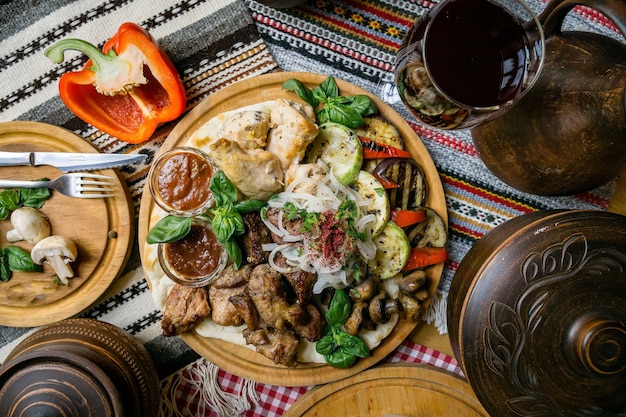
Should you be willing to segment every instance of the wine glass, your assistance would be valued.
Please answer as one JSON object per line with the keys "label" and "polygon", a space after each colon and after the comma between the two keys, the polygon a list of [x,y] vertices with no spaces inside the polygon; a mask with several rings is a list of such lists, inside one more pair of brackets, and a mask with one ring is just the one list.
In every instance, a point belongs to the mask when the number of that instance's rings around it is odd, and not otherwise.
{"label": "wine glass", "polygon": [[407,35],[396,57],[395,82],[403,102],[420,121],[441,129],[462,129],[471,128],[496,117],[509,108],[530,89],[538,77],[543,64],[545,46],[542,27],[536,15],[523,0],[443,0],[415,23]]}

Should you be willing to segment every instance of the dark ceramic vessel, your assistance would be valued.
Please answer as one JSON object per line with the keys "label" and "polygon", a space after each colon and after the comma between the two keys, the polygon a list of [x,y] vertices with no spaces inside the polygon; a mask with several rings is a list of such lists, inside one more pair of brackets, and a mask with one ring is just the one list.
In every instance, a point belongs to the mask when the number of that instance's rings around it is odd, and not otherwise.
{"label": "dark ceramic vessel", "polygon": [[37,416],[64,417],[154,417],[158,414],[159,398],[159,380],[153,361],[143,346],[130,335],[114,325],[91,319],[68,319],[44,327],[27,337],[10,353],[0,370],[0,415],[7,417],[33,417]]}
{"label": "dark ceramic vessel", "polygon": [[448,308],[449,337],[454,353],[477,396],[490,415],[502,417],[538,415],[545,416],[624,416],[626,410],[626,217],[602,211],[548,211],[529,214],[508,221],[489,232],[471,248],[461,263],[451,285]]}

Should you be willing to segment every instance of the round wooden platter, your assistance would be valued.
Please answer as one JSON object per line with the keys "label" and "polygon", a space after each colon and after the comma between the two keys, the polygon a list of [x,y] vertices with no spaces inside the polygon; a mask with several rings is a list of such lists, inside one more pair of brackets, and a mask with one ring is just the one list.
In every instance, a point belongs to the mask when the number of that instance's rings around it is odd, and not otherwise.
{"label": "round wooden platter", "polygon": [[285,413],[283,417],[375,417],[393,415],[410,417],[427,416],[485,417],[489,416],[475,396],[470,385],[457,376],[441,369],[429,365],[413,364],[385,364],[367,370],[357,375],[312,389],[297,400]]}
{"label": "round wooden platter", "polygon": [[[93,172],[114,177],[116,182],[114,197],[99,199],[84,199],[68,197],[51,190],[51,196],[40,209],[49,219],[52,227],[52,233],[72,239],[78,247],[78,258],[72,265],[75,275],[67,286],[55,284],[55,273],[49,265],[45,265],[42,273],[13,272],[11,279],[0,283],[0,325],[20,327],[32,327],[47,324],[73,316],[89,306],[100,297],[123,269],[127,261],[135,231],[134,213],[125,181],[115,169],[106,169]],[[98,153],[96,149],[82,138],[65,129],[44,123],[15,121],[0,123],[0,150],[25,152],[38,151]],[[29,180],[44,178],[54,179],[63,173],[57,169],[49,166],[17,166],[13,167],[0,167],[0,177],[4,179]],[[5,238],[6,232],[12,228],[9,218],[0,221],[1,248],[9,245]],[[24,242],[16,242],[15,244],[30,252],[31,246]]]}
{"label": "round wooden platter", "polygon": [[[323,364],[300,364],[292,369],[275,364],[265,357],[246,347],[235,345],[221,340],[203,337],[193,332],[182,334],[182,339],[196,352],[225,370],[239,376],[263,383],[286,386],[301,386],[327,383],[353,375],[376,364],[394,350],[415,328],[417,324],[400,321],[392,333],[374,350],[369,358],[359,360],[355,365],[348,369],[337,369]],[[172,148],[185,145],[193,133],[212,118],[223,112],[233,110],[248,105],[280,98],[284,98],[294,101],[301,101],[296,94],[282,89],[282,83],[291,78],[298,79],[310,88],[316,87],[328,77],[323,75],[308,73],[279,72],[247,79],[225,88],[207,98],[186,115],[172,131],[161,147],[161,153]],[[375,101],[380,113],[396,126],[405,140],[406,147],[423,169],[428,182],[429,192],[427,205],[437,211],[447,224],[447,212],[444,193],[438,172],[427,150],[415,132],[397,112],[367,91],[347,82],[337,79],[337,84],[342,95],[366,94]],[[142,197],[139,219],[138,234],[141,257],[145,259],[145,238],[152,225],[150,221],[152,212],[155,208],[155,204],[146,188]],[[443,269],[443,264],[429,268],[430,288],[431,295],[435,294]]]}

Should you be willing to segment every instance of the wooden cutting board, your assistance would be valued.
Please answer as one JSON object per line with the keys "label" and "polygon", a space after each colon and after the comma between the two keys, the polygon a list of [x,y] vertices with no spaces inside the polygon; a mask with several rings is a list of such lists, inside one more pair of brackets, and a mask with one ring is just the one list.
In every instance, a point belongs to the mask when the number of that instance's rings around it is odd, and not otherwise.
{"label": "wooden cutting board", "polygon": [[[44,265],[43,273],[14,272],[8,282],[0,282],[0,325],[26,327],[48,324],[77,314],[97,300],[123,269],[126,264],[135,232],[134,212],[126,183],[116,170],[106,169],[93,172],[115,178],[115,191],[113,197],[104,199],[83,199],[68,197],[53,190],[50,199],[46,201],[40,210],[49,218],[52,228],[52,233],[72,239],[78,247],[78,260],[71,264],[76,276],[65,286],[56,284],[54,272],[49,265]],[[44,123],[15,121],[0,124],[0,151],[41,151],[98,153],[96,149],[84,139],[65,129]],[[48,166],[31,167],[27,166],[0,167],[0,177],[4,179],[29,180],[44,178],[53,179],[62,174],[58,169]],[[10,244],[6,241],[6,232],[12,228],[10,219],[0,220],[0,248]],[[30,252],[31,246],[24,242],[18,242],[14,244]]]}
{"label": "wooden cutting board", "polygon": [[413,364],[385,364],[345,379],[312,389],[304,395],[285,412],[284,417],[375,417],[389,415],[395,415],[411,417],[436,416],[459,417],[489,417],[475,396],[469,384],[455,375],[429,365]]}

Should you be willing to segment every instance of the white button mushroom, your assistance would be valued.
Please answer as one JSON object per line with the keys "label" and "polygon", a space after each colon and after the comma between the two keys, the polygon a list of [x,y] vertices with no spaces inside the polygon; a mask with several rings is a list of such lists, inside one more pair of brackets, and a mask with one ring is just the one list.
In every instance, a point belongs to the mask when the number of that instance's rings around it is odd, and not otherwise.
{"label": "white button mushroom", "polygon": [[51,228],[49,220],[45,215],[35,208],[29,207],[20,207],[11,213],[11,222],[14,228],[6,233],[6,237],[9,242],[17,242],[23,240],[32,245],[49,236],[51,232]]}
{"label": "white button mushroom", "polygon": [[71,240],[62,236],[57,235],[53,235],[43,239],[35,245],[31,251],[31,257],[34,262],[41,265],[45,262],[50,264],[61,282],[66,285],[68,284],[68,279],[73,277],[74,273],[69,263],[75,261],[78,253],[75,243]]}

